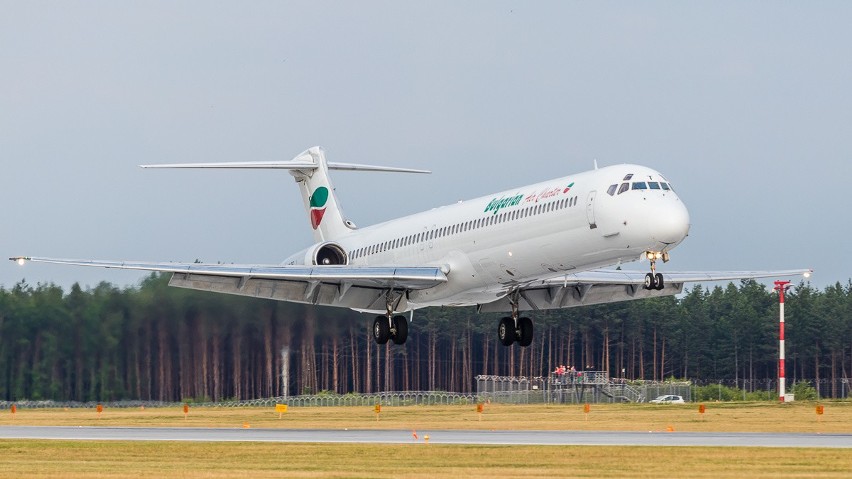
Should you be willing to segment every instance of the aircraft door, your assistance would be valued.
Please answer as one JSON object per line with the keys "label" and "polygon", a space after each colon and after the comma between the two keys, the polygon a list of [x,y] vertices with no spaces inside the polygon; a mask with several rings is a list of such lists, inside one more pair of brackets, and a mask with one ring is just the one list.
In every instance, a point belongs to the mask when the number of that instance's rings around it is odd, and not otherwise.
{"label": "aircraft door", "polygon": [[596,191],[594,190],[589,192],[587,200],[586,211],[590,229],[597,229],[594,210],[595,204]]}

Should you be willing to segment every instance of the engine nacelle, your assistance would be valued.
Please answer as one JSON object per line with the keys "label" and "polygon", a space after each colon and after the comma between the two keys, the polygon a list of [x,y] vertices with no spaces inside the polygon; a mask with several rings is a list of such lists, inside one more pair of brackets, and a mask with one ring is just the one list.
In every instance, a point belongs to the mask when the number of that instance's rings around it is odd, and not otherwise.
{"label": "engine nacelle", "polygon": [[348,257],[344,249],[338,244],[331,242],[326,242],[314,246],[308,249],[305,256],[305,265],[348,265]]}

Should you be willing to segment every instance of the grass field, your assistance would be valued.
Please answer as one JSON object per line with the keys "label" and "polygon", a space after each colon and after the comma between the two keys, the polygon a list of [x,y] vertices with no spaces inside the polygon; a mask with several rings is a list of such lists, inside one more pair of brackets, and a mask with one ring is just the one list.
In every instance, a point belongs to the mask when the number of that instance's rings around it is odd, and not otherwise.
{"label": "grass field", "polygon": [[[0,477],[175,477],[208,478],[235,477],[561,477],[849,477],[852,470],[852,451],[845,449],[657,447],[490,446],[426,445],[422,441],[406,445],[222,443],[71,441],[20,441],[0,440]],[[95,410],[19,409],[14,417],[6,410],[0,418],[0,425],[39,425],[116,426],[397,429],[424,431],[446,429],[606,430],[645,431],[735,431],[852,433],[852,402],[825,402],[824,415],[817,417],[814,402],[786,404],[752,403],[707,403],[705,415],[698,414],[698,405],[593,405],[587,416],[582,406],[486,405],[480,420],[474,406],[425,406],[383,407],[378,422],[372,408],[356,407],[326,408],[290,408],[280,420],[272,408],[191,408],[186,419],[181,408],[105,409],[99,418]]]}
{"label": "grass field", "polygon": [[292,407],[280,418],[273,408],[215,408],[191,407],[186,418],[181,407],[137,409],[133,408],[107,409],[99,416],[95,409],[19,409],[14,417],[7,411],[0,418],[0,424],[86,426],[203,427],[248,427],[269,428],[433,429],[584,430],[664,431],[671,427],[676,432],[693,431],[712,432],[793,432],[852,433],[852,402],[824,402],[824,413],[820,418],[815,411],[816,403],[800,402],[783,404],[771,403],[705,403],[705,414],[699,414],[697,404],[673,405],[631,404],[592,404],[588,416],[581,405],[516,405],[486,404],[480,419],[475,406],[423,406],[383,407],[378,422],[372,407]]}

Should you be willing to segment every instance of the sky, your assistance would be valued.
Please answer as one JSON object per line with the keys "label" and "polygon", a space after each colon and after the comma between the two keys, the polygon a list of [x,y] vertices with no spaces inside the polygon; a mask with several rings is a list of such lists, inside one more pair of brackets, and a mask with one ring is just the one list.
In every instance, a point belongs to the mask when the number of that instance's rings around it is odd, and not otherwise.
{"label": "sky", "polygon": [[14,1],[0,0],[0,286],[10,288],[20,281],[93,287],[103,280],[121,286],[134,286],[144,274],[32,263],[22,268],[4,258],[19,255],[71,258],[254,263],[276,263],[311,243],[311,228],[292,177],[285,171],[143,170],[136,165],[154,163],[288,160],[313,145],[324,146],[328,160],[431,169],[431,176],[333,171],[333,180],[345,214],[362,226],[461,200],[587,170],[597,164],[639,163],[663,172],[691,212],[691,233],[660,271],[814,269],[812,284],[820,288],[852,278],[849,184],[852,171],[852,4],[845,2],[418,2]]}

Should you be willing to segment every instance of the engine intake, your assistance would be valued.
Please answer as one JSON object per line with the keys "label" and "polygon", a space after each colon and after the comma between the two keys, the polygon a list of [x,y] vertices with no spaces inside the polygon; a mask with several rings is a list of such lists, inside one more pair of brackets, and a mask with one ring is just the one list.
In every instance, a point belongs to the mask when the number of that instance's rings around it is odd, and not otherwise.
{"label": "engine intake", "polygon": [[324,243],[309,251],[310,259],[311,264],[318,265],[344,265],[348,264],[348,256],[341,246],[335,243]]}

